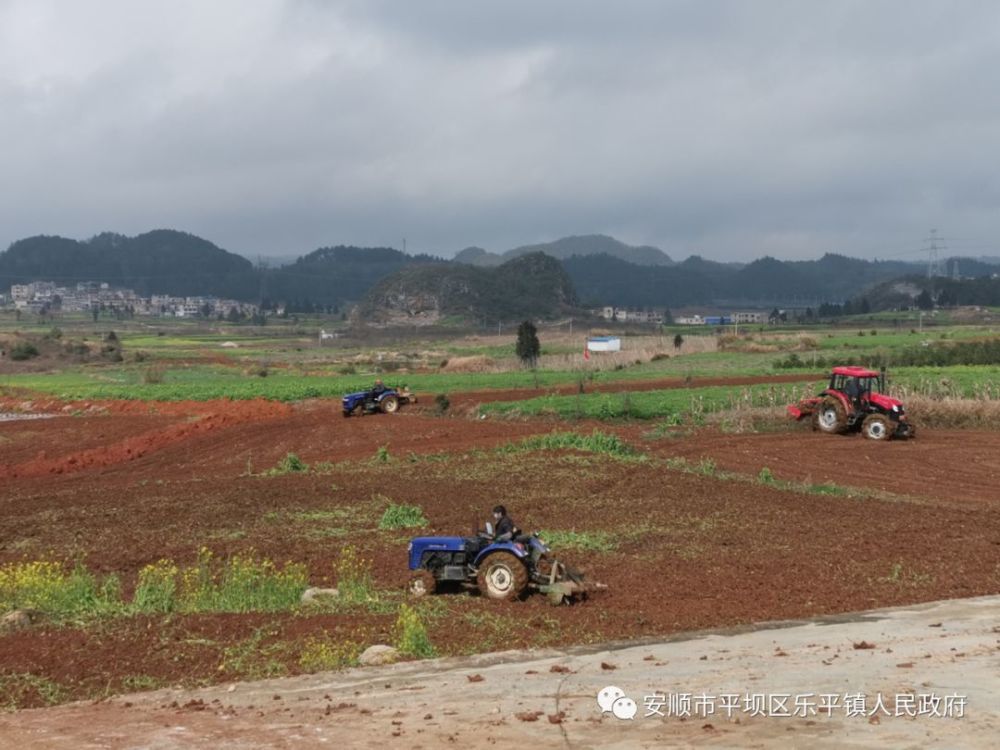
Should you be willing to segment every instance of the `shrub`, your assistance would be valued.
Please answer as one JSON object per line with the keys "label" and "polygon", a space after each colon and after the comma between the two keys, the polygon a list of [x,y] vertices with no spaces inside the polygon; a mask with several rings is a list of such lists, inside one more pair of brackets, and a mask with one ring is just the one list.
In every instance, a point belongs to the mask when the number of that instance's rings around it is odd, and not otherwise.
{"label": "shrub", "polygon": [[758,475],[758,481],[763,484],[769,484],[773,483],[775,479],[771,470],[767,467],[763,467],[760,471]]}
{"label": "shrub", "polygon": [[436,395],[434,401],[435,405],[435,409],[438,414],[443,414],[450,408],[450,401],[447,395],[443,393]]}
{"label": "shrub", "polygon": [[383,445],[378,447],[375,454],[375,461],[378,463],[388,463],[391,459],[388,447]]}
{"label": "shrub", "polygon": [[18,341],[11,347],[10,354],[11,360],[18,361],[24,361],[30,359],[39,355],[39,351],[34,344],[28,341]]}
{"label": "shrub", "polygon": [[395,646],[402,655],[411,656],[419,658],[428,658],[436,655],[435,650],[429,639],[426,629],[416,610],[404,604],[401,608],[395,627]]}
{"label": "shrub", "polygon": [[391,504],[385,511],[379,523],[379,529],[387,530],[405,528],[421,527],[426,526],[428,522],[419,506]]}

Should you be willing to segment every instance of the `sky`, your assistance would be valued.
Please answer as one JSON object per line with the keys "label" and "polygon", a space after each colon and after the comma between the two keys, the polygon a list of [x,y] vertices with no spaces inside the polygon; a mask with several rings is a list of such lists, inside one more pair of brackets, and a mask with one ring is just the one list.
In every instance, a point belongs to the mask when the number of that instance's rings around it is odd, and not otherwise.
{"label": "sky", "polygon": [[330,245],[386,246],[448,257],[470,245],[496,252],[571,235],[602,233],[634,245],[651,243],[678,260],[696,253],[715,260],[812,259],[827,253],[918,261],[933,227],[949,254],[1000,256],[1000,4],[987,0],[837,0],[619,0],[613,3],[587,0],[395,0],[0,0],[0,249],[23,237],[50,233],[83,240],[105,230],[134,235],[160,227],[187,231],[248,257],[296,256]]}

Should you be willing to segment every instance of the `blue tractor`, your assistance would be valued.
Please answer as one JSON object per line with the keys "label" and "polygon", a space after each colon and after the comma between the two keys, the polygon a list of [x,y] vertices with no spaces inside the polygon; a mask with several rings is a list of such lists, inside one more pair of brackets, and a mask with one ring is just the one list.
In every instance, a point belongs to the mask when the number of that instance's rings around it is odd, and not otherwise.
{"label": "blue tractor", "polygon": [[387,388],[379,391],[369,390],[346,394],[342,399],[342,409],[344,417],[359,416],[366,414],[383,413],[390,414],[395,412],[403,405],[417,402],[416,396],[410,392],[406,386],[401,389]]}
{"label": "blue tractor", "polygon": [[509,538],[495,537],[492,524],[487,523],[485,531],[478,531],[475,537],[444,536],[438,537],[419,537],[412,539],[408,546],[410,577],[407,587],[410,596],[420,597],[434,592],[442,583],[453,582],[468,588],[477,588],[482,595],[492,599],[509,601],[519,598],[529,589],[537,590],[547,595],[553,604],[585,598],[590,591],[606,588],[603,584],[585,582],[582,574],[550,556],[551,550],[537,534],[520,534]]}

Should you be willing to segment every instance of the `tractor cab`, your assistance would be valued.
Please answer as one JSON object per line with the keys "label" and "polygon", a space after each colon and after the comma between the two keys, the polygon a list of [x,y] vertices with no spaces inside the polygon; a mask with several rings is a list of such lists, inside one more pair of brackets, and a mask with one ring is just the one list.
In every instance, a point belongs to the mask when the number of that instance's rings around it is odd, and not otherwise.
{"label": "tractor cab", "polygon": [[855,409],[863,409],[863,404],[870,401],[873,392],[878,393],[884,392],[884,379],[881,373],[859,367],[846,366],[833,368],[828,391],[844,394],[852,403]]}

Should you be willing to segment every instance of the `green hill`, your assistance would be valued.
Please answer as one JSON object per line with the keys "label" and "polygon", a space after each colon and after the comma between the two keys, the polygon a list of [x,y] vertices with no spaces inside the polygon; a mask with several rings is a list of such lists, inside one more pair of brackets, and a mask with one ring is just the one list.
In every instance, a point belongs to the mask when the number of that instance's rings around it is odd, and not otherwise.
{"label": "green hill", "polygon": [[480,266],[496,266],[503,262],[523,255],[540,252],[557,259],[564,260],[577,256],[605,255],[638,265],[649,266],[667,266],[673,263],[670,257],[658,248],[650,246],[630,246],[614,238],[604,235],[584,235],[567,237],[551,242],[523,246],[509,250],[501,254],[491,253],[477,247],[466,248],[455,256],[455,261]]}
{"label": "green hill", "polygon": [[55,236],[36,236],[14,242],[0,257],[0,288],[37,280],[48,280],[70,285],[86,281],[104,281],[114,286],[130,288],[143,295],[158,293],[184,296],[211,295],[241,299],[255,299],[257,292],[257,278],[251,263],[241,256],[228,252],[201,238],[173,230],[156,230],[133,237],[105,232],[84,242]]}

